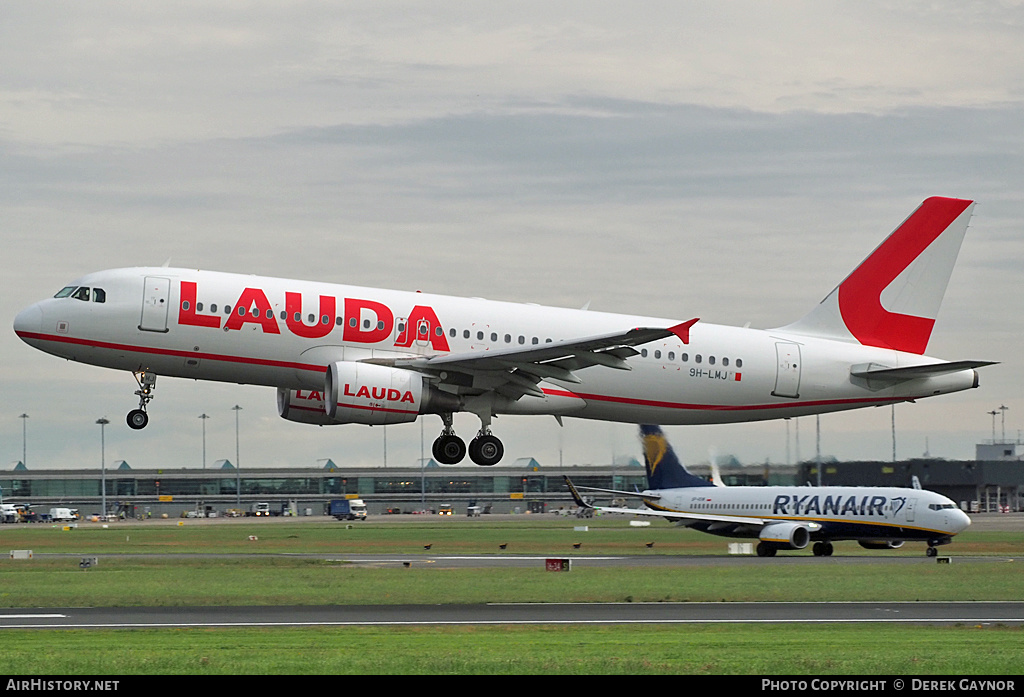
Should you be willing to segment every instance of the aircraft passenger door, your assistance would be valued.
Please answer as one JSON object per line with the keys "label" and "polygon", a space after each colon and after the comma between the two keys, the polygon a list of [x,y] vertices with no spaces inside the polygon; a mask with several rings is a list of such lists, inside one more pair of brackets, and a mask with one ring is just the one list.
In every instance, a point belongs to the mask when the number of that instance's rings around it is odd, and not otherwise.
{"label": "aircraft passenger door", "polygon": [[417,321],[417,326],[415,327],[416,335],[415,343],[422,349],[428,348],[430,345],[430,341],[432,329],[430,321],[422,318]]}
{"label": "aircraft passenger door", "polygon": [[395,345],[408,346],[408,350],[414,353],[423,354],[431,347],[430,341],[432,328],[430,320],[421,318],[411,325],[408,318],[400,317],[395,319]]}
{"label": "aircraft passenger door", "polygon": [[908,499],[906,507],[906,518],[907,522],[914,522],[915,516],[915,511],[917,500],[916,498]]}
{"label": "aircraft passenger door", "polygon": [[776,342],[777,360],[777,375],[775,387],[771,394],[780,397],[798,398],[801,376],[801,358],[799,345],[793,342]]}
{"label": "aircraft passenger door", "polygon": [[156,277],[145,277],[141,319],[139,326],[139,330],[168,333],[167,319],[169,308],[170,280],[166,278]]}

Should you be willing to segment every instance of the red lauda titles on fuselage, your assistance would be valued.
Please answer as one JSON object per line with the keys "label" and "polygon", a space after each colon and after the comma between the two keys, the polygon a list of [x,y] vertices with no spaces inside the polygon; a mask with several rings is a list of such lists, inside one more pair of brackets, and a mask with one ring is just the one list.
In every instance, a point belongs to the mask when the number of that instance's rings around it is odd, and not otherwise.
{"label": "red lauda titles on fuselage", "polygon": [[[343,341],[367,344],[379,343],[389,340],[395,330],[395,316],[391,308],[382,303],[368,299],[344,298],[342,302],[344,310],[341,327]],[[263,289],[246,287],[242,292],[224,321],[223,328],[227,330],[240,330],[246,324],[258,324],[265,334],[282,334],[280,320]],[[287,331],[302,338],[314,339],[325,337],[335,329],[338,303],[334,296],[319,295],[319,311],[315,317],[320,319],[309,325],[302,320],[302,294],[294,292],[285,292],[284,324]],[[429,344],[434,350],[446,352],[450,350],[440,322],[432,307],[416,305],[400,323],[400,331],[393,347],[410,348],[415,341],[423,345]],[[222,315],[202,314],[197,309],[198,283],[181,280],[178,325],[221,328]]]}

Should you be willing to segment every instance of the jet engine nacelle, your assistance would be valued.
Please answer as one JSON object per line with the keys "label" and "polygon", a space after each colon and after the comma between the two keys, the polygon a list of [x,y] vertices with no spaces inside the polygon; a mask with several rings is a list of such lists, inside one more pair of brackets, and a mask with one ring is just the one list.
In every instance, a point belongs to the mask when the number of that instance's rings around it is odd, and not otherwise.
{"label": "jet engine nacelle", "polygon": [[762,541],[785,546],[794,549],[803,549],[808,545],[810,538],[810,532],[807,526],[801,523],[779,522],[766,525],[762,528],[759,536]]}
{"label": "jet engine nacelle", "polygon": [[335,423],[355,423],[373,425],[381,425],[411,422],[420,414],[458,411],[462,406],[456,396],[438,390],[425,381],[419,372],[360,362],[336,362],[329,365],[325,380],[325,412]]}
{"label": "jet engine nacelle", "polygon": [[312,390],[294,390],[283,388],[277,388],[277,403],[279,415],[286,420],[300,423],[318,425],[329,425],[337,423],[326,413],[323,392]]}
{"label": "jet engine nacelle", "polygon": [[861,540],[857,542],[865,549],[897,549],[903,546],[904,541],[900,540],[896,541],[876,540]]}

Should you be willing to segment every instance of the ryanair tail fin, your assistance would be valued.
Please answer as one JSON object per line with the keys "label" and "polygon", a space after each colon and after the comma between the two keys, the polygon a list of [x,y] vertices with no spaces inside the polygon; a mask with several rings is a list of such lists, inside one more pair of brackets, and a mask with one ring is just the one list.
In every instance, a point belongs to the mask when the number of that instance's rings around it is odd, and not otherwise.
{"label": "ryanair tail fin", "polygon": [[649,489],[654,490],[693,487],[714,487],[714,484],[688,472],[679,460],[660,427],[655,425],[640,425],[640,434],[643,447]]}
{"label": "ryanair tail fin", "polygon": [[857,342],[863,345],[921,354],[925,352],[933,326],[975,204],[970,200],[933,197],[927,199],[841,283],[812,311],[798,322],[779,329],[795,333]]}

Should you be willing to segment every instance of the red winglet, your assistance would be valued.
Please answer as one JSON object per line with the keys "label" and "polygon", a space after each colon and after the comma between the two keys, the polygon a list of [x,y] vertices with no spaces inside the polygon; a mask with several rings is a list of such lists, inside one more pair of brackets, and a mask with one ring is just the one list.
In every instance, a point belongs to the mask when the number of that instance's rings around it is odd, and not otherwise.
{"label": "red winglet", "polygon": [[683,344],[689,344],[689,337],[690,329],[695,323],[699,321],[699,318],[694,318],[669,328],[668,330],[680,338]]}

